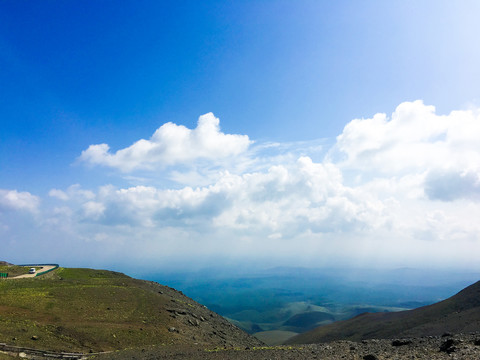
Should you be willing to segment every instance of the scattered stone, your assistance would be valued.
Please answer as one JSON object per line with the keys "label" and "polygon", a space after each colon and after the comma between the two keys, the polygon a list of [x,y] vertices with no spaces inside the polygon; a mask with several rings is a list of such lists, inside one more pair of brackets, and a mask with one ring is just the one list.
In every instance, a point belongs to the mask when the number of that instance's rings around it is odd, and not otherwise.
{"label": "scattered stone", "polygon": [[167,330],[170,332],[176,332],[177,331],[175,327],[171,327]]}
{"label": "scattered stone", "polygon": [[197,321],[199,320],[193,319],[195,320],[188,319],[188,323],[193,326],[198,326],[201,324]]}
{"label": "scattered stone", "polygon": [[34,335],[30,338],[33,340],[38,340],[38,336],[36,335]]}
{"label": "scattered stone", "polygon": [[440,345],[440,350],[441,352],[445,352],[448,354],[449,354],[456,351],[458,349],[455,347],[456,343],[455,340],[451,339],[449,339],[442,343],[441,347]]}
{"label": "scattered stone", "polygon": [[480,346],[480,337],[478,340],[477,338],[474,342],[474,345],[479,346]]}
{"label": "scattered stone", "polygon": [[[311,359],[346,360],[350,359],[363,360],[402,360],[425,359],[433,360],[462,359],[471,360],[480,358],[480,346],[474,344],[476,340],[480,340],[480,333],[470,334],[456,334],[449,339],[436,336],[418,338],[410,337],[403,339],[384,339],[376,340],[370,339],[363,342],[337,341],[329,343],[292,346],[265,346],[248,343],[237,344],[229,338],[218,341],[222,337],[212,336],[214,331],[219,335],[224,332],[218,328],[213,328],[204,336],[200,337],[193,333],[191,328],[184,328],[179,337],[185,333],[192,345],[206,341],[209,337],[213,344],[206,353],[202,344],[199,348],[177,347],[158,347],[151,350],[147,350],[143,357],[134,352],[119,358],[119,353],[115,353],[104,360],[129,360],[133,359],[142,360],[164,359],[189,360],[193,359],[204,360],[217,360],[221,359],[238,360],[255,360],[260,359],[290,360]],[[445,343],[449,340],[453,341],[453,347],[457,349],[453,353],[439,352],[440,345]],[[392,347],[392,343],[396,340],[402,342],[407,340],[413,342],[408,346]],[[452,348],[452,343],[445,344],[445,349]],[[223,330],[229,333],[228,327],[224,326]]]}
{"label": "scattered stone", "polygon": [[407,340],[403,339],[399,340],[397,339],[392,341],[392,346],[396,347],[399,346],[403,346],[412,344],[412,342],[411,340]]}

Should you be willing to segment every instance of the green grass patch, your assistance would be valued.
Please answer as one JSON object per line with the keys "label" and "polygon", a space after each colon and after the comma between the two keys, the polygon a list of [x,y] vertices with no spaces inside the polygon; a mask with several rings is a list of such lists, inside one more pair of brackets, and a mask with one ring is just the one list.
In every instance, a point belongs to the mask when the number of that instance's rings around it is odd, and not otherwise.
{"label": "green grass patch", "polygon": [[[159,309],[165,309],[165,298],[158,296],[158,289],[145,281],[133,279],[123,274],[101,270],[59,268],[55,271],[44,276],[17,280],[0,281],[0,341],[13,345],[60,351],[101,351],[159,343],[169,340],[168,326],[170,318],[166,312]],[[32,340],[32,336],[38,336],[38,340]]]}
{"label": "green grass patch", "polygon": [[0,273],[8,273],[8,277],[12,277],[21,275],[28,274],[30,267],[19,266],[15,265],[0,265]]}

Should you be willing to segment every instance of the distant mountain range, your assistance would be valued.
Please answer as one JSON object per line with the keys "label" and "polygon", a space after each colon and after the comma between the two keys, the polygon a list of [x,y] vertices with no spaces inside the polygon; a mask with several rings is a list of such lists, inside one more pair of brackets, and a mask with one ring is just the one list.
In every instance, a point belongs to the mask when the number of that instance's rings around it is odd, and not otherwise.
{"label": "distant mountain range", "polygon": [[247,332],[257,337],[269,345],[281,344],[291,337],[331,323],[349,319],[366,312],[377,313],[410,310],[446,299],[480,278],[480,273],[437,269],[420,269],[402,268],[390,270],[347,268],[314,268],[282,267],[260,270],[250,269],[240,266],[226,269],[219,268],[205,269],[199,272],[144,274],[141,278],[148,278],[183,291],[186,295],[207,306]]}
{"label": "distant mountain range", "polygon": [[480,281],[479,281],[447,299],[437,303],[412,310],[384,313],[365,313],[348,320],[337,322],[316,328],[312,330],[289,339],[285,343],[292,344],[322,343],[338,340],[347,340],[358,341],[364,339],[382,339],[404,337],[417,337],[433,335],[441,335],[447,333],[465,333],[480,331]]}

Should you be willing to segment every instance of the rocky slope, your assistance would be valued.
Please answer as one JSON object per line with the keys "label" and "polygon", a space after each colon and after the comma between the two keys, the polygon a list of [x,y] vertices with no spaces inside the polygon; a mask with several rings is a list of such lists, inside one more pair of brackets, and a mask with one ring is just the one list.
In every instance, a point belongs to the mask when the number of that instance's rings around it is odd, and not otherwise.
{"label": "rocky slope", "polygon": [[337,341],[325,344],[316,344],[270,347],[240,348],[169,347],[159,347],[136,350],[130,350],[97,356],[97,360],[144,360],[167,359],[188,360],[192,359],[203,360],[229,359],[234,360],[262,360],[266,359],[277,360],[323,359],[334,360],[375,360],[394,359],[398,360],[425,359],[435,360],[446,359],[457,359],[476,360],[480,359],[480,334],[463,334],[447,336],[398,339],[364,340],[359,342],[345,341]]}
{"label": "rocky slope", "polygon": [[435,304],[411,310],[392,313],[366,313],[345,321],[342,321],[319,327],[313,330],[290,339],[285,343],[292,344],[320,343],[338,340],[351,340],[358,341],[363,339],[405,337],[438,336],[444,333],[468,333],[474,331],[480,331],[480,282],[477,282],[448,299]]}

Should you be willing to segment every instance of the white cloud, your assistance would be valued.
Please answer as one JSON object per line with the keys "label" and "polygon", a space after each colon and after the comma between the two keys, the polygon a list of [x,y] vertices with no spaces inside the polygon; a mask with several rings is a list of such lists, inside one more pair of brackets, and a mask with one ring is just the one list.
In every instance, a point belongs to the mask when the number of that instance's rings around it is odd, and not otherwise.
{"label": "white cloud", "polygon": [[105,206],[101,203],[92,201],[87,202],[83,204],[84,215],[88,218],[96,220],[100,218],[103,214],[105,210]]}
{"label": "white cloud", "polygon": [[218,160],[238,155],[246,151],[251,143],[247,135],[225,134],[220,131],[219,120],[211,112],[199,117],[197,127],[193,130],[169,122],[158,128],[149,140],[141,139],[130,146],[111,154],[108,144],[91,145],[81,153],[80,160],[95,165],[102,165],[118,169],[124,172],[130,172],[136,169],[152,169],[172,165],[190,163],[199,159],[204,159],[214,162]]}
{"label": "white cloud", "polygon": [[480,163],[480,113],[474,110],[464,111],[454,111],[447,115],[436,115],[434,106],[425,106],[422,101],[401,103],[389,119],[385,114],[378,114],[368,119],[355,119],[346,125],[341,135],[337,136],[337,142],[329,155],[344,168],[350,168],[383,176],[388,175],[392,176],[425,171],[432,169],[463,169]]}
{"label": "white cloud", "polygon": [[58,189],[51,189],[49,192],[49,196],[57,198],[61,200],[66,201],[70,198],[69,197],[66,192],[63,191]]}
{"label": "white cloud", "polygon": [[94,198],[95,196],[93,192],[89,190],[83,190],[79,184],[72,185],[65,191],[57,189],[51,189],[49,192],[49,196],[65,201],[73,199],[77,199],[90,200]]}
{"label": "white cloud", "polygon": [[40,203],[40,199],[36,196],[28,192],[19,192],[16,190],[10,190],[0,189],[0,209],[15,210],[24,210],[30,212],[36,212]]}

